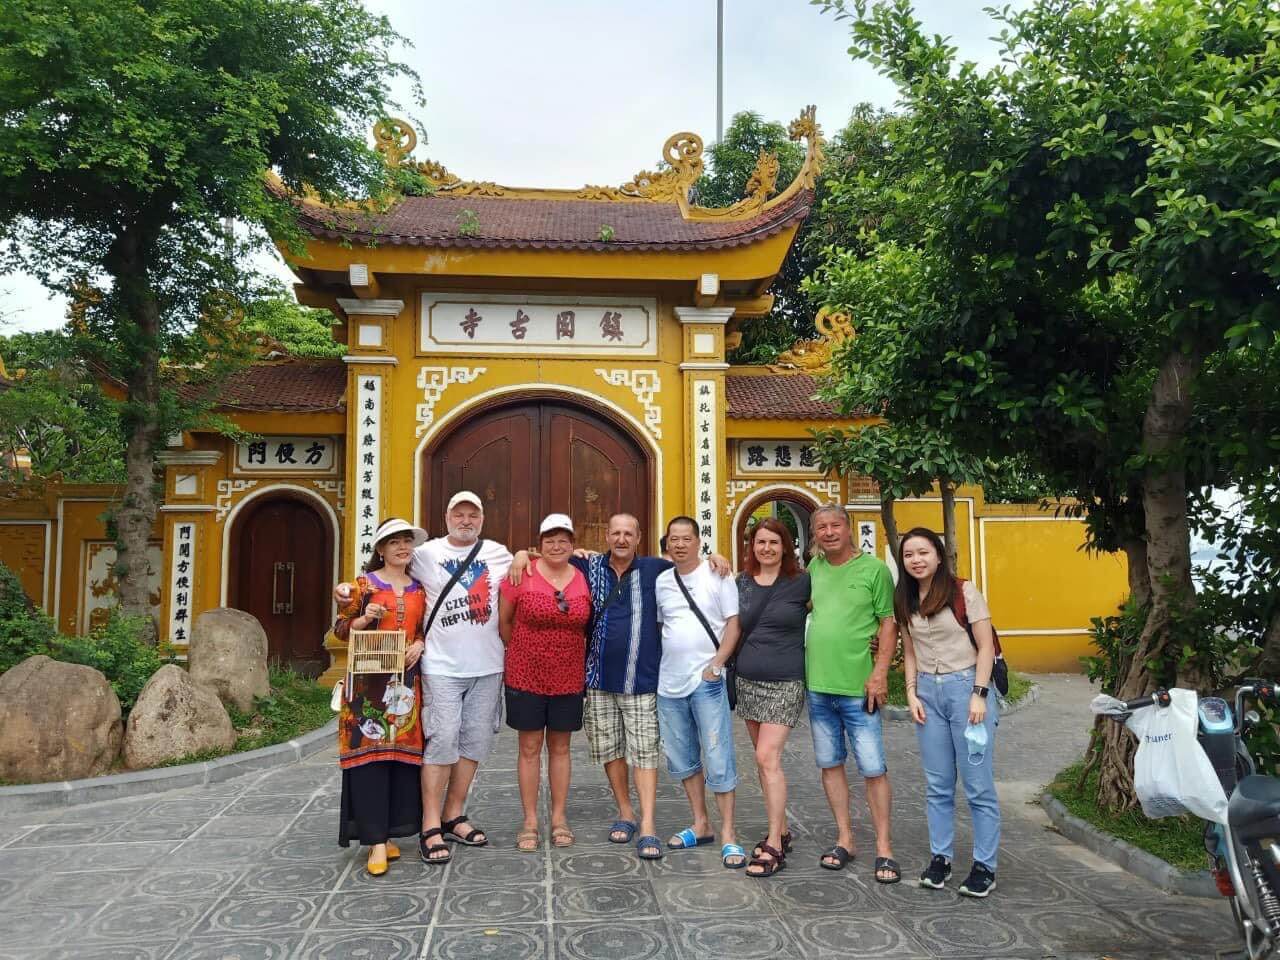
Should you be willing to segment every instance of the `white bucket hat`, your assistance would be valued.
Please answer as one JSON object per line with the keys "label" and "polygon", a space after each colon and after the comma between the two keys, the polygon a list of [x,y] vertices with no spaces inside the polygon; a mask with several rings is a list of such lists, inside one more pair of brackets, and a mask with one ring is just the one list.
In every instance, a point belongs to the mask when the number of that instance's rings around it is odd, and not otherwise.
{"label": "white bucket hat", "polygon": [[575,533],[572,520],[567,514],[559,513],[553,513],[546,516],[542,521],[539,528],[539,536],[553,530],[557,530],[561,529],[566,530],[571,534]]}
{"label": "white bucket hat", "polygon": [[398,533],[409,532],[413,534],[414,538],[413,546],[416,547],[424,543],[429,539],[428,534],[423,529],[410,525],[407,521],[397,518],[392,518],[383,522],[376,531],[374,537],[374,550],[387,538]]}

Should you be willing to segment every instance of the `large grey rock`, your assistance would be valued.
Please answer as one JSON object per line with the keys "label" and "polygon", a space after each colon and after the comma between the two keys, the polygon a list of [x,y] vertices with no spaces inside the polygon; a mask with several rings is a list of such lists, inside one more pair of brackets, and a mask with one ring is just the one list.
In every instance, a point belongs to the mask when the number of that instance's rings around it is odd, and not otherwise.
{"label": "large grey rock", "polygon": [[215,608],[200,614],[193,625],[188,652],[188,668],[194,682],[213,688],[223,702],[245,713],[251,712],[255,697],[267,697],[270,692],[267,659],[268,646],[266,634],[257,619],[247,612],[228,608]]}
{"label": "large grey rock", "polygon": [[147,768],[195,753],[214,749],[229,750],[235,745],[236,735],[226,709],[212,688],[195,683],[186,671],[170,663],[160,668],[144,686],[126,724],[123,755],[126,765],[133,769]]}
{"label": "large grey rock", "polygon": [[106,676],[91,667],[52,660],[43,654],[26,659],[0,676],[0,780],[34,783],[96,776],[108,771],[119,752],[122,737],[121,706]]}

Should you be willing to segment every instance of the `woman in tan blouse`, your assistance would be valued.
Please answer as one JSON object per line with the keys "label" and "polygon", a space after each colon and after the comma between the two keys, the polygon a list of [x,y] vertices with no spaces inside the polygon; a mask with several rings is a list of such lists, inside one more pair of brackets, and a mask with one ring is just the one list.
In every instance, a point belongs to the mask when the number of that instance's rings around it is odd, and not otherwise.
{"label": "woman in tan blouse", "polygon": [[[932,858],[919,880],[922,887],[942,889],[951,875],[954,840],[955,782],[959,772],[973,821],[974,865],[958,891],[963,895],[985,898],[994,888],[1000,832],[1000,811],[994,782],[993,756],[999,699],[989,691],[994,658],[994,642],[988,605],[972,583],[954,576],[940,535],[926,528],[914,528],[901,537],[897,559],[899,575],[895,593],[895,615],[903,641],[907,698],[917,732],[927,785],[927,812]],[[958,597],[962,595],[969,628],[961,624],[953,612]]]}

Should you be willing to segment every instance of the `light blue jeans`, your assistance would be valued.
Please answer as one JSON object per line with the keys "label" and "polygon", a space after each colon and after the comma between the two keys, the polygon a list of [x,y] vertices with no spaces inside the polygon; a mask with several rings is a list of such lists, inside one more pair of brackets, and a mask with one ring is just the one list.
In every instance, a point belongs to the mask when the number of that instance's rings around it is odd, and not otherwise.
{"label": "light blue jeans", "polygon": [[680,698],[657,697],[659,727],[669,773],[673,778],[681,781],[697,773],[705,767],[705,784],[714,793],[723,793],[735,790],[737,779],[732,720],[723,680],[707,681],[701,679],[693,694]]}
{"label": "light blue jeans", "polygon": [[944,674],[917,673],[917,694],[924,707],[926,720],[916,728],[927,785],[927,816],[932,854],[953,859],[956,776],[959,771],[973,822],[974,860],[996,872],[1001,825],[999,804],[994,781],[993,760],[999,705],[994,688],[988,698],[985,724],[988,735],[987,747],[981,764],[970,763],[965,735],[971,694],[975,679],[975,668]]}

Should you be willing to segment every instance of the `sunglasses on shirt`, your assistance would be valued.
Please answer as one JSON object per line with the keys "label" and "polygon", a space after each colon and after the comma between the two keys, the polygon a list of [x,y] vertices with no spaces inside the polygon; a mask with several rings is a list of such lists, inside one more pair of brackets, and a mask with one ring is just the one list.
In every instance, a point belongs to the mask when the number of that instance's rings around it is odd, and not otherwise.
{"label": "sunglasses on shirt", "polygon": [[554,597],[558,608],[561,613],[566,614],[570,611],[569,603],[564,594],[564,590],[556,590],[554,593]]}

